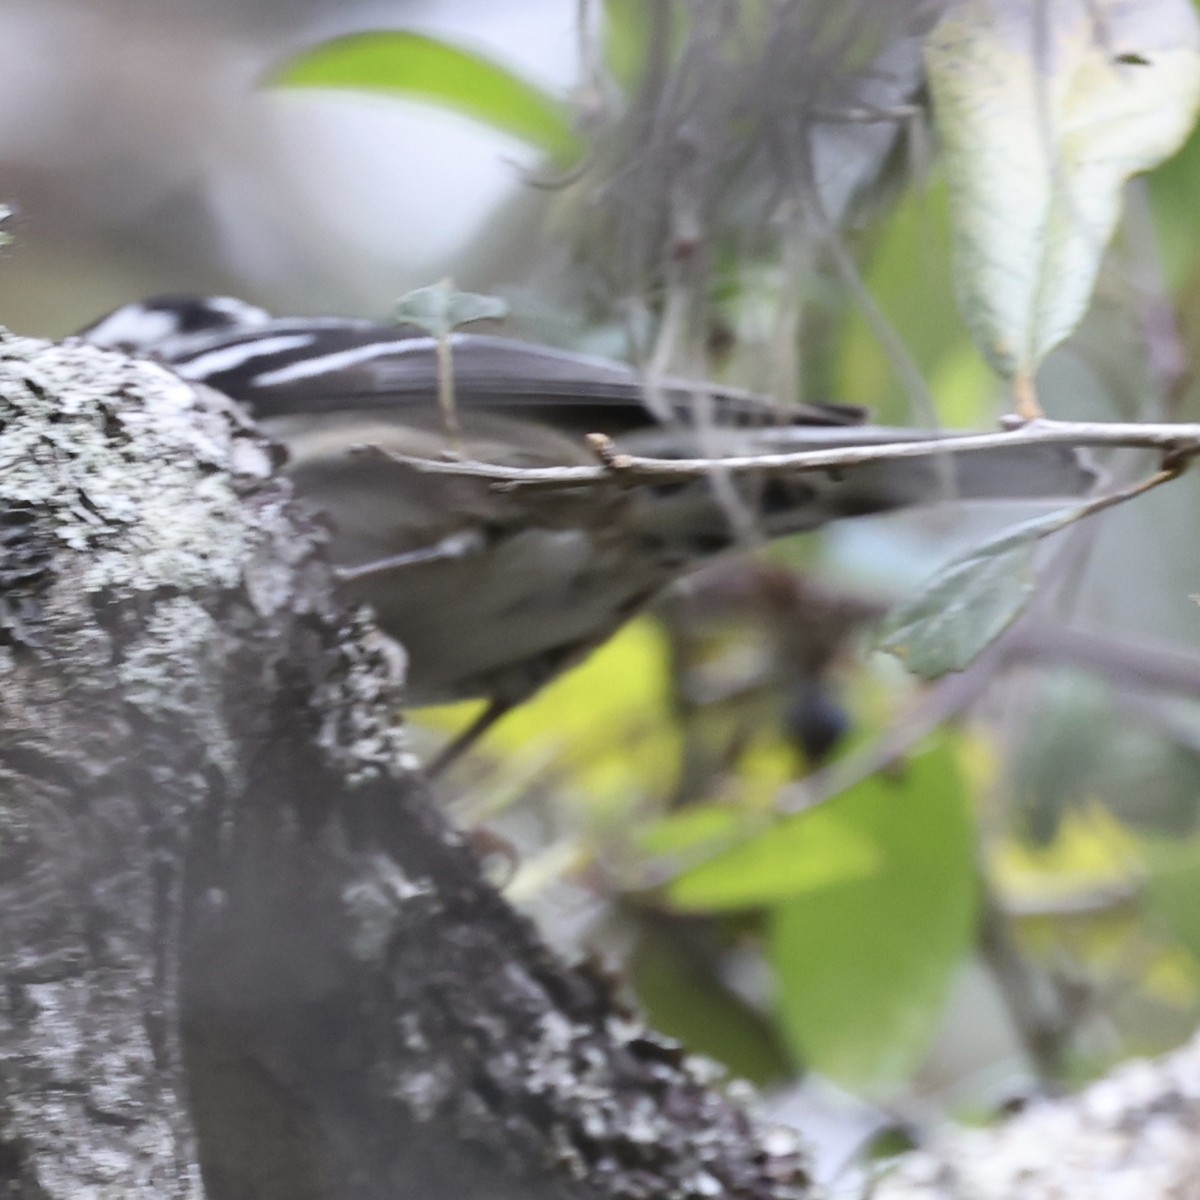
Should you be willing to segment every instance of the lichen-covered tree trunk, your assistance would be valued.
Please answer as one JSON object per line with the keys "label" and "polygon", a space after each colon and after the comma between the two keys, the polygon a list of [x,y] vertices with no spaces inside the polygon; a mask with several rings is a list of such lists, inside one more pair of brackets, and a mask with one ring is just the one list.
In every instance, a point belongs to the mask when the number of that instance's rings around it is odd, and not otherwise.
{"label": "lichen-covered tree trunk", "polygon": [[[562,966],[481,878],[471,854],[438,813],[406,755],[397,713],[403,668],[401,652],[333,598],[317,523],[292,507],[272,450],[220,396],[196,392],[157,367],[85,347],[0,338],[0,1195],[7,1200],[275,1200],[727,1197],[781,1199],[808,1192],[791,1139],[763,1129],[615,1002],[603,980]],[[898,1164],[876,1190],[898,1200],[1029,1200],[1065,1196],[1193,1197],[1200,1163],[1200,1040],[1162,1064],[1129,1066],[1074,1100],[1038,1105],[997,1130],[955,1134]]]}
{"label": "lichen-covered tree trunk", "polygon": [[421,1197],[795,1197],[806,1190],[792,1144],[763,1130],[615,1002],[603,980],[562,966],[481,878],[472,855],[435,809],[406,755],[397,715],[403,664],[398,649],[333,599],[318,524],[293,508],[273,451],[220,396],[196,392],[159,368],[87,347],[0,340],[0,1196],[23,1198],[299,1197],[326,1200]]}

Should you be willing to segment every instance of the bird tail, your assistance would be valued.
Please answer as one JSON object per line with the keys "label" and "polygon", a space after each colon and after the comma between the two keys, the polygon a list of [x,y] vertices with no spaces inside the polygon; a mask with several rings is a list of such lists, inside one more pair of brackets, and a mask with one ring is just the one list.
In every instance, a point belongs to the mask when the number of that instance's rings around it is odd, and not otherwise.
{"label": "bird tail", "polygon": [[[878,502],[873,511],[943,500],[1028,500],[1073,497],[1089,491],[1098,477],[1090,460],[1073,446],[1023,442],[977,450],[955,449],[962,437],[951,434],[938,438],[940,444],[909,457],[890,458],[833,468],[827,478],[851,483],[860,503]],[[934,441],[938,436],[919,430],[866,426],[846,429],[807,429],[802,432],[785,429],[759,431],[755,439],[761,452],[782,453],[790,450],[849,449]]]}
{"label": "bird tail", "polygon": [[[1023,444],[969,451],[953,451],[951,438],[948,445],[918,456],[871,461],[830,471],[805,473],[779,485],[765,480],[757,505],[771,534],[803,530],[829,520],[946,501],[1062,500],[1086,493],[1094,486],[1098,472],[1076,448],[1051,444]],[[908,430],[868,429],[838,431],[840,438],[818,439],[833,447],[869,446],[925,440],[925,435]],[[796,504],[811,490],[807,512]],[[812,441],[806,439],[805,448],[813,448]]]}
{"label": "bird tail", "polygon": [[[1067,445],[1020,443],[995,448],[953,451],[954,436],[946,436],[945,444],[911,456],[867,461],[803,471],[766,470],[729,481],[735,488],[710,484],[655,489],[655,506],[643,516],[646,522],[690,535],[694,553],[706,546],[715,551],[728,544],[739,518],[734,506],[741,506],[763,536],[776,537],[815,529],[831,521],[944,501],[1064,500],[1090,491],[1098,475],[1086,457]],[[927,441],[930,435],[917,431],[868,426],[860,428],[782,428],[752,431],[725,431],[714,441],[723,454],[770,455],[800,451],[835,450]]]}

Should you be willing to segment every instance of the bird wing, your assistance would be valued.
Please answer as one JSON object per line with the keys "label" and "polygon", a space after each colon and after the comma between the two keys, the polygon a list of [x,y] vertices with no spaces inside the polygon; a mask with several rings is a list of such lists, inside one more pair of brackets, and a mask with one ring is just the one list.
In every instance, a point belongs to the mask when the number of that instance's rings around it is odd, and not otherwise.
{"label": "bird wing", "polygon": [[[260,419],[345,411],[391,410],[436,404],[440,366],[437,339],[415,328],[344,319],[279,319],[240,329],[168,339],[150,350],[184,377],[205,383],[247,404]],[[668,379],[652,386],[627,364],[499,337],[456,333],[448,338],[455,403],[464,411],[479,409],[550,421],[564,428],[616,434],[651,425],[657,413],[690,424],[701,410],[717,426],[776,425],[851,426],[865,421],[862,408],[836,404],[787,406],[739,389]]]}
{"label": "bird wing", "polygon": [[[229,297],[161,296],[117,310],[79,334],[96,343],[152,354],[186,378],[212,386],[246,405],[254,415],[294,441],[303,422],[314,420],[322,454],[344,443],[387,442],[384,423],[436,436],[443,427],[436,406],[443,362],[437,339],[417,328],[344,318],[275,318],[263,310]],[[650,382],[625,363],[493,336],[456,333],[447,338],[455,404],[470,427],[493,436],[501,450],[506,438],[533,446],[538,432],[553,458],[565,445],[583,452],[578,436],[594,431],[632,440],[638,452],[665,455],[749,454],[923,439],[934,434],[866,426],[864,409],[842,405],[785,405],[744,390],[672,379]],[[936,450],[927,457],[853,469],[855,500],[827,516],[872,511],[954,495],[964,498],[1063,496],[1086,490],[1095,477],[1090,465],[1069,447],[1021,445],[963,457]],[[781,483],[778,508],[788,507]],[[719,439],[699,435],[723,430]]]}

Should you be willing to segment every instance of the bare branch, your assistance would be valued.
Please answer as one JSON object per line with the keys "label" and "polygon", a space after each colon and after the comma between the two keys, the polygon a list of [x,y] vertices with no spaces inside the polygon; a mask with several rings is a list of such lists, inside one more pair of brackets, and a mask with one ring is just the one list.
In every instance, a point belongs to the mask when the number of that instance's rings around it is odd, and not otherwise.
{"label": "bare branch", "polygon": [[[492,480],[501,490],[571,488],[703,478],[719,471],[734,475],[796,473],[854,467],[868,463],[926,457],[936,454],[964,454],[1032,445],[1139,448],[1157,451],[1176,464],[1200,454],[1200,424],[1186,423],[1138,424],[1134,423],[1070,422],[1041,419],[996,433],[952,434],[914,440],[776,453],[762,453],[714,458],[666,459],[620,453],[606,464],[525,468],[470,460],[433,459],[385,452],[374,446],[363,450],[381,454],[421,472]],[[788,429],[756,431],[755,436],[764,442],[788,437]]]}
{"label": "bare branch", "polygon": [[1012,630],[1008,642],[1013,658],[1076,668],[1091,673],[1121,687],[1170,692],[1200,698],[1200,656],[1178,649],[1142,642],[1123,640],[1071,628],[1061,623],[1023,622]]}

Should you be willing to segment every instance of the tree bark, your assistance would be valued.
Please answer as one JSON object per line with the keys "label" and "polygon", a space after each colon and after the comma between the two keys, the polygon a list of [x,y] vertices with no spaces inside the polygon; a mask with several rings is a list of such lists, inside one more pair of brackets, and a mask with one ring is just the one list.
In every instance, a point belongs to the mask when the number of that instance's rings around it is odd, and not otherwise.
{"label": "tree bark", "polygon": [[[781,1200],[811,1193],[793,1137],[760,1125],[706,1079],[704,1071],[622,1008],[601,976],[562,965],[484,880],[468,847],[440,815],[410,758],[398,719],[404,667],[400,650],[333,597],[320,522],[293,504],[273,449],[222,396],[194,390],[158,367],[75,344],[60,345],[0,338],[0,1196],[17,1200],[201,1199],[307,1200],[720,1197]],[[874,1194],[891,1198],[1033,1200],[1043,1196],[1196,1196],[1200,1057],[1194,1045],[1158,1065],[1132,1065],[1074,1100],[1038,1105],[996,1130],[955,1134],[898,1164]]]}
{"label": "tree bark", "polygon": [[25,1198],[266,1197],[372,1200],[377,1197],[796,1197],[808,1190],[792,1138],[759,1127],[672,1044],[647,1031],[593,972],[566,969],[483,879],[469,850],[436,809],[409,756],[398,717],[403,671],[398,649],[335,599],[321,553],[322,525],[293,504],[273,450],[222,396],[195,391],[158,367],[84,346],[5,338],[0,347],[0,1196]]}

